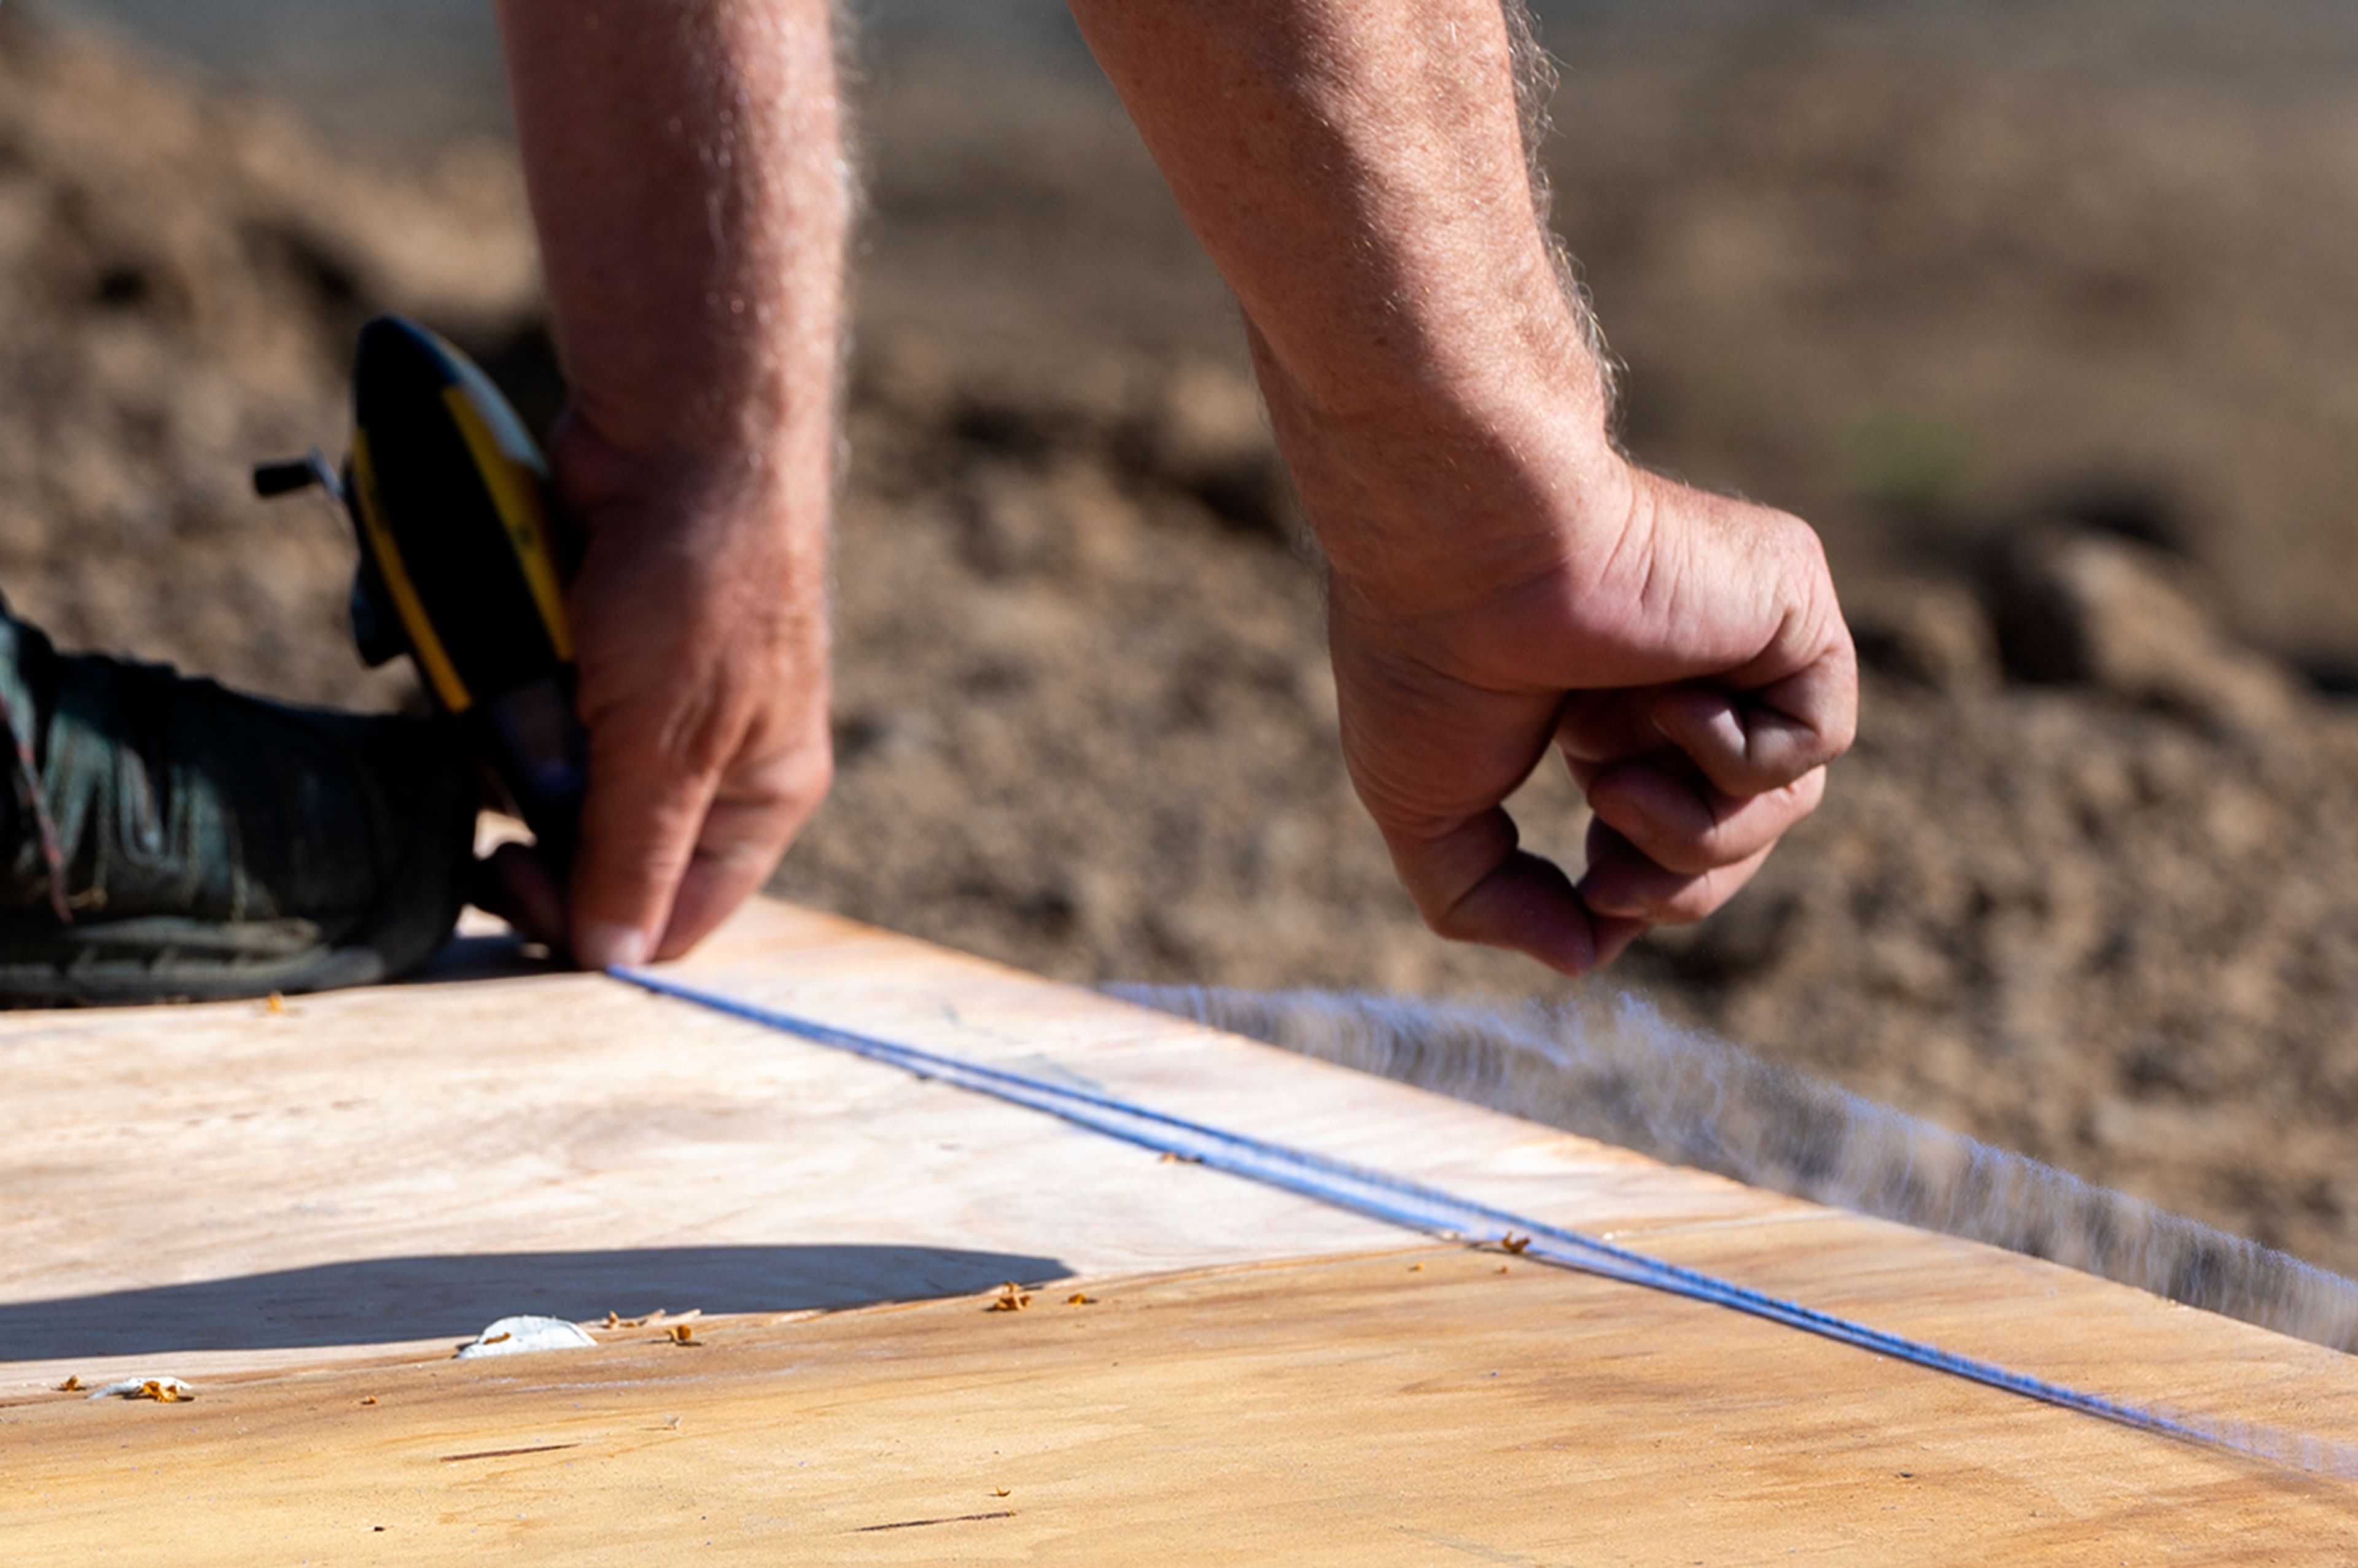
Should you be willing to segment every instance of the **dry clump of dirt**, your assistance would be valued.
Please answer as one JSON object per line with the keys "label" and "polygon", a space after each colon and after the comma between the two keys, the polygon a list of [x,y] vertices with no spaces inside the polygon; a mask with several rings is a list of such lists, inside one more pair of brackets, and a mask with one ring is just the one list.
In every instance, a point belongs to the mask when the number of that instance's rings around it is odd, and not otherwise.
{"label": "dry clump of dirt", "polygon": [[[1905,413],[1890,355],[1920,321],[1932,379],[1969,389],[2125,374],[2136,395],[2078,427],[2115,468],[2137,455],[2115,438],[2168,390],[2133,344],[2082,366],[2077,339],[2041,350],[2016,314],[1929,279],[1849,319],[1833,303],[1877,253],[1823,241],[1816,272],[1754,271],[1859,202],[1839,172],[1904,212],[1915,168],[1877,142],[1879,114],[1913,124],[1940,109],[1868,43],[1809,33],[1752,94],[1695,95],[1684,136],[1630,129],[1563,202],[1634,374],[1640,451],[1805,503],[1829,524],[1871,664],[1863,740],[1815,817],[1720,920],[1652,941],[1596,986],[1644,985],[1674,1014],[1915,1111],[2343,1270],[2358,1270],[2358,1199],[2343,1156],[2358,1082],[2358,724],[2245,643],[2300,650],[2305,610],[2272,621],[2263,560],[2228,585],[2217,494],[2288,517],[2351,450],[2293,421],[2299,484],[2271,492],[2252,416],[2225,444],[2190,443],[2175,552],[2125,537],[2136,508],[2028,509],[2037,465],[1952,492],[1924,478],[1878,490],[1818,450],[1833,386],[1862,385]],[[1422,933],[1349,792],[1335,739],[1314,565],[1300,547],[1221,294],[1103,99],[1017,82],[990,114],[1038,112],[1048,154],[1011,130],[984,140],[953,111],[977,69],[880,81],[874,188],[838,561],[840,783],[776,884],[788,894],[1066,977],[1548,998],[1567,985],[1507,955],[1445,946]],[[404,180],[345,166],[266,114],[192,93],[90,45],[42,35],[11,5],[0,16],[0,587],[72,643],[134,649],[293,696],[369,697],[341,624],[350,545],[309,507],[263,508],[242,489],[251,458],[341,442],[350,332],[369,310],[402,307],[528,368],[531,260],[512,171],[473,162]],[[1603,49],[1573,88],[1645,108],[1645,85],[1733,43]],[[1533,842],[1576,858],[1585,819],[1575,794],[1550,769],[1516,803]],[[2006,241],[2014,209],[1985,201],[1922,232],[1985,233],[2035,295],[2061,265]],[[2335,337],[2249,328],[2239,367],[2274,342],[2290,386],[2342,371]],[[2172,223],[2239,220],[2234,163],[2218,186],[2170,185]],[[2175,300],[2171,251],[2107,243],[2104,265]],[[2068,401],[2031,399],[2042,453],[2075,450]],[[1793,397],[1714,399],[1791,353]],[[1813,106],[1785,142],[1747,141],[1761,103]],[[2201,334],[2180,341],[2178,389],[2206,385]],[[1710,184],[1730,147],[1753,149],[1735,190]],[[2144,157],[2119,136],[2084,138],[2093,157]],[[2044,112],[2028,91],[1996,100],[2018,117]],[[1782,189],[1778,246],[1754,244]],[[2104,119],[2102,94],[2056,111]],[[1942,406],[1959,421],[1997,398]]]}

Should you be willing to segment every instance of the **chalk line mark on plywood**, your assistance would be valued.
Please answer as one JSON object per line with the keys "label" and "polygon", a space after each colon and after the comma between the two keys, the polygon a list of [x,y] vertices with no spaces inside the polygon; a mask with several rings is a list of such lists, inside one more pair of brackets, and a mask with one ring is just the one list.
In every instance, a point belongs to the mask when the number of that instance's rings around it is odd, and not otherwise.
{"label": "chalk line mark on plywood", "polygon": [[2149,1402],[2130,1403],[1958,1353],[1574,1231],[1463,1198],[1390,1173],[1170,1115],[1114,1096],[1060,1084],[819,1022],[641,968],[617,968],[608,972],[622,982],[1041,1112],[1105,1135],[1430,1235],[1505,1242],[1511,1251],[1561,1267],[1734,1310],[1924,1368],[2159,1436],[2199,1444],[2334,1479],[2358,1479],[2358,1445],[2239,1420],[2221,1421]]}

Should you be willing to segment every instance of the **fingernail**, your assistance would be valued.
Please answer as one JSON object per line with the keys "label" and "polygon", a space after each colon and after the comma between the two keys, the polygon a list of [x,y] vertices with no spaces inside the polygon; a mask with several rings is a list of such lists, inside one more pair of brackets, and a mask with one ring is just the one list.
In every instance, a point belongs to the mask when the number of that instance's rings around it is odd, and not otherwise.
{"label": "fingernail", "polygon": [[624,923],[592,921],[582,924],[576,939],[576,957],[585,968],[597,969],[634,967],[644,962],[650,945],[646,933]]}

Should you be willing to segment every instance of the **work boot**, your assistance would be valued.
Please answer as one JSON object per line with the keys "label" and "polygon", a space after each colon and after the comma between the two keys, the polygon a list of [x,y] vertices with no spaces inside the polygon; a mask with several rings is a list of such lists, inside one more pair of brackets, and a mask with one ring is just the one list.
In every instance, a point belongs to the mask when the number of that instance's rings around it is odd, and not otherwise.
{"label": "work boot", "polygon": [[463,903],[477,799],[476,774],[447,722],[296,708],[244,696],[164,667],[93,655],[59,655],[44,634],[0,607],[0,1005],[108,1004],[261,996],[377,982],[416,968],[446,941]]}

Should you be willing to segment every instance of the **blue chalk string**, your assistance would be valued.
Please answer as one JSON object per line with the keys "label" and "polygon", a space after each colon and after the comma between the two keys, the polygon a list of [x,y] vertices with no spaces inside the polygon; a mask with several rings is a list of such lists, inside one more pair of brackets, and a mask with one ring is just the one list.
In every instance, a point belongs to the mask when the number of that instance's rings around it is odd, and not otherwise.
{"label": "blue chalk string", "polygon": [[1120,1098],[1022,1075],[818,1022],[635,968],[615,968],[608,974],[637,987],[1055,1117],[1094,1131],[1422,1233],[1457,1239],[1529,1238],[1520,1255],[1581,1272],[1727,1308],[1947,1375],[2144,1432],[2340,1479],[2358,1478],[2358,1446],[2243,1421],[2229,1421],[2108,1398],[1892,1333],[1574,1231],[1464,1198],[1396,1175],[1153,1110]]}

